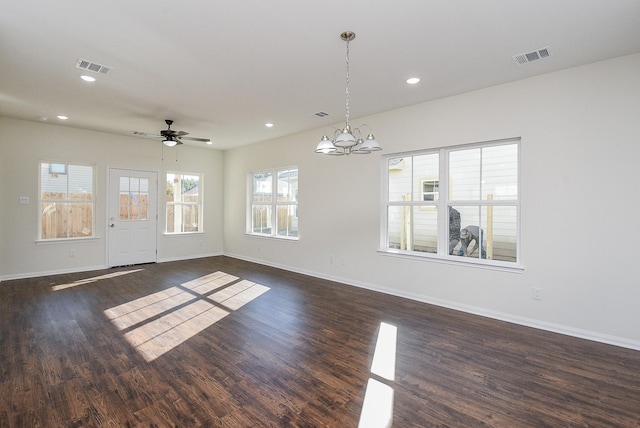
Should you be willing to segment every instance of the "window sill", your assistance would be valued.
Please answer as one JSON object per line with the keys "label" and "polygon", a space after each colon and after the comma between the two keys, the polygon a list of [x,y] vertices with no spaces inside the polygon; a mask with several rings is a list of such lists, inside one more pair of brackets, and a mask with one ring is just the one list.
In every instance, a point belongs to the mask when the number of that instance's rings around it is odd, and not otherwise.
{"label": "window sill", "polygon": [[245,233],[245,236],[249,236],[258,238],[271,239],[280,240],[290,242],[298,242],[299,240],[299,236],[293,237],[274,235],[269,235],[253,233]]}
{"label": "window sill", "polygon": [[484,259],[476,259],[464,257],[444,256],[429,253],[422,255],[405,252],[398,250],[379,249],[378,253],[386,256],[403,258],[429,262],[433,262],[467,267],[515,273],[524,273],[524,266],[512,263],[493,261],[488,261]]}
{"label": "window sill", "polygon": [[205,234],[205,232],[201,231],[197,231],[199,232],[187,232],[169,233],[165,232],[164,231],[163,236],[170,237],[175,237],[194,236],[201,236]]}
{"label": "window sill", "polygon": [[43,239],[38,239],[34,242],[38,245],[45,245],[56,244],[69,243],[88,242],[97,241],[101,238],[98,236],[91,237],[87,237],[67,238]]}

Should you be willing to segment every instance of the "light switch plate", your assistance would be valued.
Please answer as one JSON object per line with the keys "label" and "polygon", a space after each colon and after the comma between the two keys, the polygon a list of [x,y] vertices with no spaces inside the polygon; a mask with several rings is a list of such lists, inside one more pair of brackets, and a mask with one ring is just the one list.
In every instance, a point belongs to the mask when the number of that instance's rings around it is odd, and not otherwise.
{"label": "light switch plate", "polygon": [[26,205],[30,203],[29,197],[27,196],[20,196],[19,199],[19,203],[22,205]]}

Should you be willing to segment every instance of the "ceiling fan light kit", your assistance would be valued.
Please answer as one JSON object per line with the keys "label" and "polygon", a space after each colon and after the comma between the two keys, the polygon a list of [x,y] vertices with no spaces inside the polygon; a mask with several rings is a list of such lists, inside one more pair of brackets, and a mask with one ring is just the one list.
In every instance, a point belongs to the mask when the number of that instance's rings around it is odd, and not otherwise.
{"label": "ceiling fan light kit", "polygon": [[175,140],[170,137],[168,137],[168,138],[162,141],[162,142],[165,146],[172,147],[176,146],[178,144],[176,140]]}
{"label": "ceiling fan light kit", "polygon": [[333,132],[333,139],[330,139],[326,132],[323,136],[320,142],[317,146],[315,152],[335,156],[348,155],[352,153],[357,154],[369,154],[374,151],[383,150],[373,135],[369,126],[365,124],[360,127],[366,126],[369,129],[366,138],[359,128],[351,128],[349,121],[349,42],[355,39],[355,33],[350,31],[346,31],[340,34],[341,39],[346,42],[346,80],[345,103],[345,125],[343,129],[335,129]]}

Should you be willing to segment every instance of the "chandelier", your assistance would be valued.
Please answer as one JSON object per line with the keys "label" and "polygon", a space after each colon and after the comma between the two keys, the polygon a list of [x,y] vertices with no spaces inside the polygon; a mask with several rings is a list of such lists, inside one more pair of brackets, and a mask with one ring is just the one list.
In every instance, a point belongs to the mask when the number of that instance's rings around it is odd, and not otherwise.
{"label": "chandelier", "polygon": [[349,42],[355,38],[355,33],[348,31],[344,31],[339,37],[346,42],[346,81],[345,104],[346,108],[345,121],[345,125],[343,129],[335,129],[331,140],[326,132],[322,138],[315,151],[317,153],[338,156],[342,155],[357,154],[369,154],[374,151],[378,151],[382,149],[371,132],[370,126],[364,124],[359,127],[366,127],[369,131],[363,139],[363,134],[359,128],[351,128],[349,121]]}

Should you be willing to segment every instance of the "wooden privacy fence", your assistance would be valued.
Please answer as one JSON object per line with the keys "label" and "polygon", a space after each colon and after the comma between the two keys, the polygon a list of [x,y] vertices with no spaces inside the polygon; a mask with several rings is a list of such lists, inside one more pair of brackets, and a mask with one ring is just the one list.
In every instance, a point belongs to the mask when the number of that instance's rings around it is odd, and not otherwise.
{"label": "wooden privacy fence", "polygon": [[91,201],[91,195],[79,195],[71,200],[57,201],[53,200],[58,194],[44,194],[43,199],[51,199],[41,203],[42,214],[41,221],[41,239],[50,239],[72,237],[80,237],[91,236],[93,233],[93,204]]}

